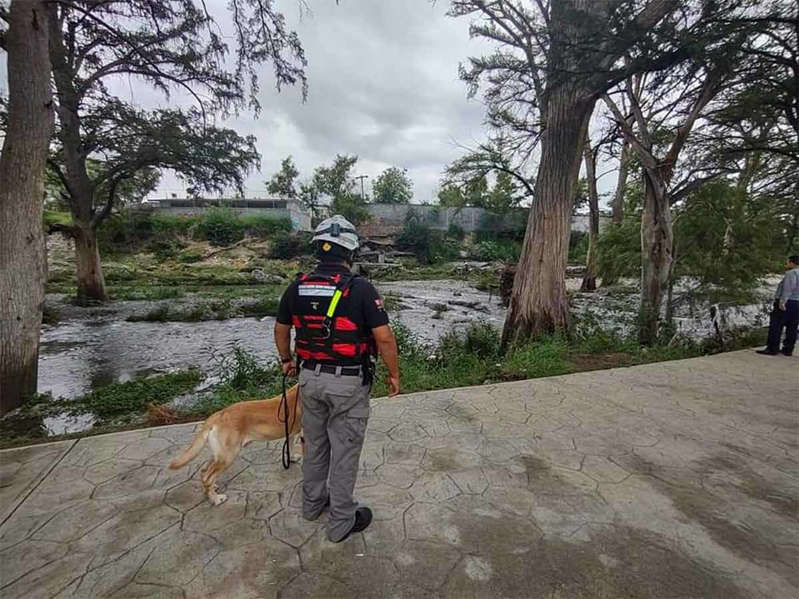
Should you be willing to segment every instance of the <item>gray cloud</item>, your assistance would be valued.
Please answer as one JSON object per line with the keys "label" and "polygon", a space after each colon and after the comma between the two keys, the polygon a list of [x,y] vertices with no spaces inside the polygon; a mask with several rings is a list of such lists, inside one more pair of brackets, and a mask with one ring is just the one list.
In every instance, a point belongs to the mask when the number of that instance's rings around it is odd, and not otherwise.
{"label": "gray cloud", "polygon": [[[303,103],[298,89],[289,88],[276,92],[270,64],[261,67],[260,118],[245,112],[220,124],[257,137],[262,160],[261,172],[251,174],[246,183],[248,196],[266,192],[264,183],[279,167],[280,160],[291,153],[304,179],[310,176],[315,167],[330,163],[337,153],[359,155],[358,174],[368,174],[370,182],[388,166],[406,167],[414,182],[415,202],[432,200],[443,168],[463,153],[462,145],[474,146],[485,137],[482,122],[485,113],[479,100],[467,100],[466,87],[458,78],[458,63],[488,50],[485,44],[468,38],[468,20],[446,17],[449,2],[422,0],[342,0],[339,6],[329,0],[308,0],[313,13],[300,16],[297,0],[278,0],[290,24],[300,35],[308,60],[309,98]],[[179,93],[168,100],[136,79],[120,79],[110,86],[122,99],[147,108],[185,102]],[[230,27],[226,0],[206,0],[224,32]],[[182,193],[184,186],[174,175],[166,173],[157,194]],[[6,92],[5,54],[0,61],[0,84]]]}
{"label": "gray cloud", "polygon": [[[286,16],[299,33],[308,59],[309,98],[302,104],[298,89],[284,89],[279,95],[275,90],[269,64],[262,67],[260,100],[263,110],[258,120],[248,113],[223,123],[242,133],[255,134],[263,157],[261,172],[252,174],[247,181],[248,194],[256,195],[264,190],[264,181],[279,167],[280,160],[291,153],[304,177],[309,177],[315,167],[329,163],[337,153],[359,155],[358,174],[367,174],[372,181],[383,169],[393,165],[406,168],[414,181],[415,201],[432,200],[442,169],[463,151],[458,144],[474,145],[483,138],[483,108],[479,101],[466,99],[466,87],[457,77],[458,64],[472,54],[484,53],[486,47],[468,37],[468,20],[445,17],[447,2],[430,3],[426,0],[343,0],[339,6],[320,0],[311,3],[312,14],[299,17],[292,0],[283,3]],[[181,191],[174,177],[165,177],[161,192]],[[223,22],[226,2],[220,0],[211,5]]]}

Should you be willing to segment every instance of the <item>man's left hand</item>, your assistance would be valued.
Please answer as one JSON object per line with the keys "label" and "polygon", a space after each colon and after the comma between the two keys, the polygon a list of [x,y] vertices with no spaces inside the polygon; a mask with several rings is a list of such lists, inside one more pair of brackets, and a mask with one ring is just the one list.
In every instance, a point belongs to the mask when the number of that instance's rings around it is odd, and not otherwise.
{"label": "man's left hand", "polygon": [[781,301],[780,300],[779,305],[780,310],[785,311],[787,310],[787,302],[785,301]]}
{"label": "man's left hand", "polygon": [[282,371],[284,375],[291,377],[297,377],[297,365],[296,360],[290,360],[292,361],[282,363]]}

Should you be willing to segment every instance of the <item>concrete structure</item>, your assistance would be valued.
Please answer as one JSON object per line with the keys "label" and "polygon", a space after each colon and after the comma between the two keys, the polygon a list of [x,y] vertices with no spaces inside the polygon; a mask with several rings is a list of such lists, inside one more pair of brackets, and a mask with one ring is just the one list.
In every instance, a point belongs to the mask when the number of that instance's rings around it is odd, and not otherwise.
{"label": "concrete structure", "polygon": [[[450,226],[457,226],[467,233],[480,231],[501,233],[506,232],[525,231],[529,210],[525,208],[514,209],[503,215],[493,213],[482,208],[470,207],[457,208],[423,205],[368,204],[367,209],[372,219],[371,224],[386,227],[401,228],[411,213],[433,230],[447,231]],[[572,231],[587,232],[589,225],[588,215],[574,215],[572,219]],[[606,217],[600,217],[600,229],[604,228],[611,220]]]}
{"label": "concrete structure", "polygon": [[[401,230],[409,214],[413,214],[422,222],[434,230],[446,231],[453,225],[468,233],[480,231],[504,233],[525,230],[529,209],[523,208],[514,209],[504,215],[498,215],[484,209],[472,207],[450,208],[430,205],[400,204],[368,204],[366,208],[370,216],[369,229],[378,232],[378,236],[387,231],[393,233]],[[266,198],[189,199],[185,198],[148,199],[147,205],[158,211],[184,215],[195,215],[213,206],[225,206],[245,214],[261,214],[278,218],[290,218],[294,230],[311,231],[312,214],[301,202],[292,199]],[[572,231],[588,232],[588,215],[575,215],[572,219]],[[600,229],[604,228],[611,219],[600,217]],[[322,216],[327,214],[327,207],[321,206],[318,211]]]}
{"label": "concrete structure", "polygon": [[164,465],[187,444],[196,425],[183,425],[87,438],[1,452],[0,592],[4,599],[50,597],[332,598],[343,597],[499,597],[603,599],[619,598],[786,599],[798,596],[799,400],[796,358],[764,357],[747,351],[702,358],[504,384],[410,395],[374,401],[356,494],[374,510],[376,521],[365,531],[336,546],[324,540],[324,520],[305,522],[300,516],[300,469],[281,470],[279,443],[249,445],[225,475],[229,501],[214,508],[203,499],[197,477],[200,460],[177,472]]}
{"label": "concrete structure", "polygon": [[211,207],[226,207],[242,214],[257,214],[277,219],[282,218],[290,219],[293,229],[299,231],[312,231],[310,214],[299,201],[292,199],[270,198],[224,198],[218,199],[196,198],[163,198],[147,200],[146,205],[160,212],[189,216],[196,215]]}

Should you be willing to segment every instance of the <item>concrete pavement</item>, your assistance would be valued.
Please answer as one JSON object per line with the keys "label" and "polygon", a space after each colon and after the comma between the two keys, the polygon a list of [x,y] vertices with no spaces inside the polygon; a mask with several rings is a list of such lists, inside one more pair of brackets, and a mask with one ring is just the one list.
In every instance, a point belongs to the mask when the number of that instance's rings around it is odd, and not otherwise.
{"label": "concrete pavement", "polygon": [[300,519],[300,469],[281,470],[279,443],[250,445],[222,479],[230,499],[214,508],[202,498],[196,474],[202,462],[199,458],[179,472],[166,469],[166,462],[189,442],[194,424],[106,435],[0,452],[0,594],[4,599],[46,597],[411,597],[680,598],[797,597],[799,586],[799,359],[740,353],[496,385],[409,395],[395,399],[374,401],[357,490],[358,498],[374,510],[376,520],[369,529],[336,546],[325,541],[324,516],[312,524]]}

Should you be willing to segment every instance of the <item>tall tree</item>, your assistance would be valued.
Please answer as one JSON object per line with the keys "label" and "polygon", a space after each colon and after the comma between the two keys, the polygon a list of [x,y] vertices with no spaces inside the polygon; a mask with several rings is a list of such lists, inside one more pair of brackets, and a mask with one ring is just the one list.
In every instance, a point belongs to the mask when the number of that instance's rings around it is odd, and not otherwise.
{"label": "tall tree", "polygon": [[720,47],[712,48],[711,56],[705,56],[702,63],[688,62],[662,77],[653,77],[648,85],[643,76],[636,82],[629,78],[621,90],[626,97],[631,109],[634,127],[610,95],[602,97],[641,164],[644,177],[644,202],[641,225],[642,260],[641,279],[641,299],[639,309],[639,342],[647,346],[655,343],[658,337],[663,295],[672,272],[673,248],[673,234],[671,206],[675,201],[673,180],[678,160],[695,124],[708,104],[719,92],[730,76],[734,57],[742,40],[730,38]]}
{"label": "tall tree", "polygon": [[[477,206],[499,213],[507,212],[511,208],[519,206],[522,201],[532,199],[533,187],[523,170],[523,165],[516,166],[512,164],[511,151],[507,140],[501,134],[454,161],[446,168],[444,176],[444,187],[458,187],[461,191],[461,205]],[[488,178],[492,173],[496,178],[493,186],[489,191]],[[446,201],[458,202],[457,196],[451,195]]]}
{"label": "tall tree", "polygon": [[54,118],[50,83],[49,32],[47,26],[47,3],[42,0],[13,0],[8,9],[0,6],[0,22],[7,24],[0,29],[0,46],[7,54],[8,90],[7,118],[0,162],[0,415],[19,406],[24,398],[37,392],[38,349],[47,266],[42,221],[45,161]]}
{"label": "tall tree", "polygon": [[326,195],[330,200],[330,208],[333,213],[340,214],[355,224],[362,222],[367,219],[368,215],[365,206],[365,199],[355,190],[356,186],[352,171],[359,157],[352,155],[337,155],[331,165],[316,168],[311,183],[303,189],[303,194],[309,197],[319,198]]}
{"label": "tall tree", "polygon": [[586,271],[581,283],[580,291],[596,291],[597,266],[597,247],[599,235],[599,198],[597,184],[597,173],[596,168],[599,145],[592,147],[590,138],[587,138],[584,150],[584,161],[586,173],[587,190],[589,210],[589,243],[586,261]]}
{"label": "tall tree", "polygon": [[386,204],[408,204],[413,196],[413,183],[407,173],[407,169],[400,169],[396,167],[390,167],[382,172],[375,181],[373,185],[373,201],[377,203]]}
{"label": "tall tree", "polygon": [[[259,112],[257,66],[271,60],[278,85],[300,83],[305,91],[304,54],[296,34],[286,29],[285,22],[271,0],[230,0],[235,46],[233,58],[228,43],[202,0],[106,0],[62,0],[49,4],[50,54],[56,93],[57,139],[50,163],[66,189],[73,218],[69,233],[74,237],[77,257],[78,299],[104,299],[106,294],[95,229],[112,212],[120,185],[143,169],[172,169],[199,190],[222,190],[231,186],[240,188],[246,172],[259,164],[253,136],[243,137],[231,130],[214,126],[211,120],[249,106]],[[194,105],[190,109],[164,108],[146,112],[112,94],[110,83],[124,75],[169,96],[177,92]],[[92,176],[87,163],[91,157],[101,157],[105,170]]]}
{"label": "tall tree", "polygon": [[[570,326],[565,277],[571,212],[588,122],[598,96],[635,72],[665,67],[680,56],[681,49],[666,42],[654,46],[651,39],[675,40],[675,21],[663,19],[677,9],[680,3],[668,0],[634,1],[586,0],[553,0],[545,2],[454,0],[450,14],[457,16],[475,15],[481,19],[471,25],[471,33],[500,45],[491,56],[470,59],[470,67],[462,72],[473,94],[484,81],[489,123],[509,130],[520,140],[516,148],[523,158],[529,158],[535,145],[540,141],[540,157],[535,187],[536,196],[530,212],[526,234],[503,333],[503,344]],[[621,64],[620,59],[635,49],[636,60]],[[656,27],[663,22],[663,32]]]}
{"label": "tall tree", "polygon": [[295,187],[295,182],[299,174],[291,156],[289,156],[282,160],[280,170],[274,174],[267,184],[267,190],[270,194],[274,194],[283,198],[293,198],[297,197],[298,193]]}

